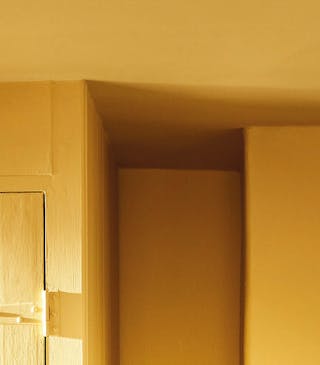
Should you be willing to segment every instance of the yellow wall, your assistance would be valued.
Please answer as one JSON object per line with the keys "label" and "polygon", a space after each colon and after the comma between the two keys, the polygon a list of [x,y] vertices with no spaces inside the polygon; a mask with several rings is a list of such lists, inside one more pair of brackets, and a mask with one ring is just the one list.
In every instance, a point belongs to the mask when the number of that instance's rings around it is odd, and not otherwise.
{"label": "yellow wall", "polygon": [[320,253],[319,243],[320,235],[319,220],[320,208],[320,127],[279,127],[277,128],[251,128],[246,132],[247,247],[245,337],[245,365],[302,365],[312,365],[320,363],[319,339],[320,335],[320,267],[319,263]]}
{"label": "yellow wall", "polygon": [[84,249],[84,291],[86,295],[86,321],[87,325],[86,332],[86,357],[89,365],[118,365],[118,277],[117,230],[116,169],[110,144],[91,96],[87,93],[86,143],[86,204],[87,240]]}
{"label": "yellow wall", "polygon": [[119,176],[120,305],[120,365],[239,365],[240,262],[241,236],[240,178],[238,173],[209,171],[136,169],[120,169]]}
{"label": "yellow wall", "polygon": [[1,155],[1,160],[0,171],[2,175],[50,175],[52,172],[52,119],[51,111],[52,103],[52,85],[48,82],[42,82],[40,83],[3,83],[0,87],[0,124],[1,128],[0,139],[1,150],[6,152]]}

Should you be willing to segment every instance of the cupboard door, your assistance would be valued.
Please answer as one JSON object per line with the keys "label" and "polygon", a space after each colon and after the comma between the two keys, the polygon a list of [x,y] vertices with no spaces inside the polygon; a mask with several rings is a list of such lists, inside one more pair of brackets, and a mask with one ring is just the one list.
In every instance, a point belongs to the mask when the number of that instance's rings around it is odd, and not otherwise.
{"label": "cupboard door", "polygon": [[0,365],[45,365],[45,340],[42,333],[41,318],[41,294],[44,287],[44,253],[44,194],[40,193],[0,193]]}

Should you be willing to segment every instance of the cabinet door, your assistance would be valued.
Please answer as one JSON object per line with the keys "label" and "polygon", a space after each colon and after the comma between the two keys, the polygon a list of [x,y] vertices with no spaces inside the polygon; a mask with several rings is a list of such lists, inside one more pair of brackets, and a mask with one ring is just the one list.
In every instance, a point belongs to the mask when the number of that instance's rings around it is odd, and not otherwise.
{"label": "cabinet door", "polygon": [[44,195],[40,193],[0,193],[0,365],[45,365],[45,340],[42,334],[41,317],[41,294],[44,287],[44,251]]}

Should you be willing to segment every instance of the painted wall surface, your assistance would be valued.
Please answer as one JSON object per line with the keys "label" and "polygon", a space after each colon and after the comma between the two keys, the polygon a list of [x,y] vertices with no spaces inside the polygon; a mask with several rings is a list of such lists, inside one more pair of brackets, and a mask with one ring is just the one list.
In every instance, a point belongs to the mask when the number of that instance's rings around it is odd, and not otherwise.
{"label": "painted wall surface", "polygon": [[119,169],[119,221],[120,263],[120,365],[239,365],[240,281],[241,221],[240,177],[238,173],[209,171],[136,169]]}
{"label": "painted wall surface", "polygon": [[[1,149],[7,152],[1,155],[1,162],[0,171],[2,175],[50,175],[52,172],[52,127],[51,102],[52,89],[50,82],[32,83],[20,83],[18,88],[16,83],[4,83],[0,84],[0,98],[1,102],[0,115],[0,125],[1,127],[0,140]],[[38,123],[41,119],[42,123]]]}
{"label": "painted wall surface", "polygon": [[[80,295],[82,291],[82,276],[83,204],[84,128],[84,86],[82,82],[40,82],[27,84],[23,83],[0,84],[0,113],[1,141],[7,136],[10,140],[0,144],[0,191],[45,191],[47,202],[47,288],[51,291],[58,291]],[[64,364],[77,365],[82,364],[82,339],[53,336],[48,339],[49,359],[50,365],[60,365]],[[80,315],[79,321],[83,320]]]}
{"label": "painted wall surface", "polygon": [[246,138],[247,230],[245,341],[245,365],[281,365],[285,364],[296,365],[312,365],[320,363],[319,339],[320,335],[320,250],[319,246],[320,232],[319,220],[320,210],[320,127],[279,127],[277,128],[249,128]]}
{"label": "painted wall surface", "polygon": [[84,249],[84,290],[86,297],[86,355],[87,363],[91,365],[118,365],[118,269],[117,228],[117,190],[116,181],[117,175],[111,147],[103,126],[102,121],[97,113],[91,96],[87,93],[86,142],[86,214],[87,230],[86,243]]}

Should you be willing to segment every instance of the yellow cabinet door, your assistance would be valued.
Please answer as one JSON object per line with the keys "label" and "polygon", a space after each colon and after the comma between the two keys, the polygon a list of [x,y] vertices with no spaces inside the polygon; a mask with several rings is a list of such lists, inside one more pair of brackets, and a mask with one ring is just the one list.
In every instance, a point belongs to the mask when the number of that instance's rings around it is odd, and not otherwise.
{"label": "yellow cabinet door", "polygon": [[41,294],[45,284],[45,263],[44,214],[44,195],[40,192],[33,193],[0,193],[0,365],[45,365],[45,339],[42,334],[41,317]]}

